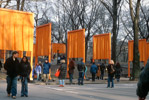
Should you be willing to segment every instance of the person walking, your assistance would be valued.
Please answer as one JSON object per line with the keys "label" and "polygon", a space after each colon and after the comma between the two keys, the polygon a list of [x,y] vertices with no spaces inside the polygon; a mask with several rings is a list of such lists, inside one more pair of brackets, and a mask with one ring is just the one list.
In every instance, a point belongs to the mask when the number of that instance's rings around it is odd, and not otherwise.
{"label": "person walking", "polygon": [[17,89],[17,79],[18,81],[17,77],[19,74],[20,73],[19,68],[19,60],[17,59],[18,57],[18,53],[19,52],[15,51],[12,53],[12,57],[8,58],[5,63],[4,66],[4,68],[7,72],[7,90],[8,96],[9,98],[12,94],[12,98],[15,99],[16,99]]}
{"label": "person walking", "polygon": [[120,63],[118,62],[115,67],[115,77],[117,80],[118,83],[120,80],[121,73],[122,71]]}
{"label": "person walking", "polygon": [[110,86],[110,83],[112,83],[111,88],[114,88],[114,83],[113,79],[115,72],[114,65],[114,61],[112,59],[109,64],[107,70],[108,68],[108,83],[107,88],[111,87]]}
{"label": "person walking", "polygon": [[73,60],[72,58],[69,64],[69,74],[70,84],[72,84],[73,77],[75,66],[74,58]]}
{"label": "person walking", "polygon": [[48,61],[47,59],[46,59],[43,65],[43,71],[44,83],[45,81],[47,86],[49,79],[49,71],[51,67],[51,65]]}
{"label": "person walking", "polygon": [[101,76],[100,74],[100,79],[103,80],[104,78],[105,66],[103,62],[100,66]]}
{"label": "person walking", "polygon": [[58,76],[59,80],[59,87],[64,87],[65,83],[65,80],[67,72],[67,65],[65,64],[65,60],[63,60],[65,59],[61,60],[61,64],[58,70],[60,71],[59,78]]}
{"label": "person walking", "polygon": [[41,71],[41,65],[40,67],[39,63],[37,63],[36,68],[37,80],[38,82],[40,77]]}
{"label": "person walking", "polygon": [[80,59],[82,60],[78,63],[77,68],[79,72],[78,85],[84,85],[83,80],[84,82],[84,76],[85,68],[85,64],[83,63],[83,59]]}
{"label": "person walking", "polygon": [[100,64],[98,64],[97,67],[97,78],[99,81],[101,73],[100,72]]}
{"label": "person walking", "polygon": [[96,65],[95,66],[95,62],[93,62],[93,64],[90,69],[90,71],[92,75],[92,81],[95,82],[95,77],[98,69]]}
{"label": "person walking", "polygon": [[21,97],[25,97],[23,96],[28,97],[28,82],[29,76],[31,72],[31,67],[29,61],[28,63],[28,58],[25,56],[24,56],[21,61],[20,65],[20,69],[21,83],[22,86],[21,91]]}

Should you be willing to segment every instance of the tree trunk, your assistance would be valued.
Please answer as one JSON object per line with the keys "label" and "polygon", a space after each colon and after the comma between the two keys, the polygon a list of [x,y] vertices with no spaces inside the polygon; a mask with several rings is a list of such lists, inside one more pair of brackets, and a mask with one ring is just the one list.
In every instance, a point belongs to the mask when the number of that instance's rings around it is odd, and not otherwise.
{"label": "tree trunk", "polygon": [[20,10],[20,0],[17,0],[17,10]]}
{"label": "tree trunk", "polygon": [[88,39],[86,39],[85,42],[85,61],[87,61],[87,57],[88,53],[87,54],[88,50]]}
{"label": "tree trunk", "polygon": [[21,9],[19,10],[23,11],[24,9],[25,0],[22,0],[21,7]]}
{"label": "tree trunk", "polygon": [[113,26],[112,33],[113,31],[112,44],[112,61],[113,59],[115,63],[116,61],[116,47],[117,43],[116,45],[117,41],[117,15],[118,17],[117,12],[117,0],[113,0]]}
{"label": "tree trunk", "polygon": [[138,28],[137,21],[135,21],[133,26],[134,34],[134,49],[133,56],[134,54],[133,59],[133,75],[132,73],[133,77],[133,81],[134,80],[137,78],[139,78],[140,70],[140,58],[138,44],[139,43],[138,36],[138,31],[139,33]]}
{"label": "tree trunk", "polygon": [[134,13],[133,8],[132,0],[129,0],[130,13],[133,24],[134,39],[134,43],[133,56],[133,69],[132,76],[134,81],[135,79],[139,78],[140,70],[140,58],[138,45],[139,45],[138,35],[139,29],[138,25],[139,17],[140,5],[140,1],[142,0],[137,0],[136,8],[134,9],[136,10]]}

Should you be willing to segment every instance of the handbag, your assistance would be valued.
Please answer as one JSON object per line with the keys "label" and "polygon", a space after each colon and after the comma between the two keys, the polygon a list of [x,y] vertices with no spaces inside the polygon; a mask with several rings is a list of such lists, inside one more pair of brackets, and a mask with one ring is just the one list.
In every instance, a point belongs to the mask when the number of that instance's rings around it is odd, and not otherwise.
{"label": "handbag", "polygon": [[57,70],[55,74],[56,77],[59,77],[60,73],[60,70]]}
{"label": "handbag", "polygon": [[113,74],[115,71],[112,65],[111,68],[111,72],[109,73]]}

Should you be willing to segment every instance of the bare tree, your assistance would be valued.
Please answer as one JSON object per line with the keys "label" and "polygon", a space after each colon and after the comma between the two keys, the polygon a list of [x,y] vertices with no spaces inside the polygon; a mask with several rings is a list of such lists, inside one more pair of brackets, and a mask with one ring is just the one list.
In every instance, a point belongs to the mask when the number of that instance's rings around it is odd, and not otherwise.
{"label": "bare tree", "polygon": [[0,0],[0,8],[7,8],[9,4],[11,1],[12,0],[8,0],[4,1],[5,0]]}
{"label": "bare tree", "polygon": [[109,12],[112,17],[113,21],[113,27],[112,31],[113,35],[112,40],[112,58],[114,61],[115,63],[116,61],[116,47],[118,32],[118,26],[119,28],[118,23],[118,19],[119,15],[118,15],[121,10],[121,6],[120,5],[122,1],[123,0],[113,0],[110,2],[109,2],[106,0],[100,0],[101,2],[106,8]]}
{"label": "bare tree", "polygon": [[140,71],[140,59],[138,45],[138,40],[139,26],[138,28],[139,17],[141,0],[137,0],[137,2],[135,6],[135,11],[134,9],[132,0],[129,0],[129,5],[131,18],[133,25],[134,40],[134,44],[133,55],[133,71],[132,76],[133,74],[133,80],[134,80],[139,77]]}

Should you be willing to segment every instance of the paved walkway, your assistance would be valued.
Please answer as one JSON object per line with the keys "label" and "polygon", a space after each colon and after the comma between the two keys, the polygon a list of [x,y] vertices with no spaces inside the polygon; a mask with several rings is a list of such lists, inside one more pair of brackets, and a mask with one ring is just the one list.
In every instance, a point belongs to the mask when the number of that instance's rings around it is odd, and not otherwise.
{"label": "paved walkway", "polygon": [[[83,86],[73,85],[66,85],[66,86],[62,88],[57,86],[58,85],[41,85],[29,84],[29,96],[28,98],[24,97],[20,97],[21,86],[19,82],[18,83],[18,91],[17,100],[136,100],[138,99],[136,95],[136,84],[117,84],[116,83],[115,88],[106,88],[106,84],[87,84]],[[10,97],[5,96],[7,95],[6,91],[6,83],[4,80],[0,80],[0,100],[10,100]],[[149,100],[149,98],[146,99]]]}

